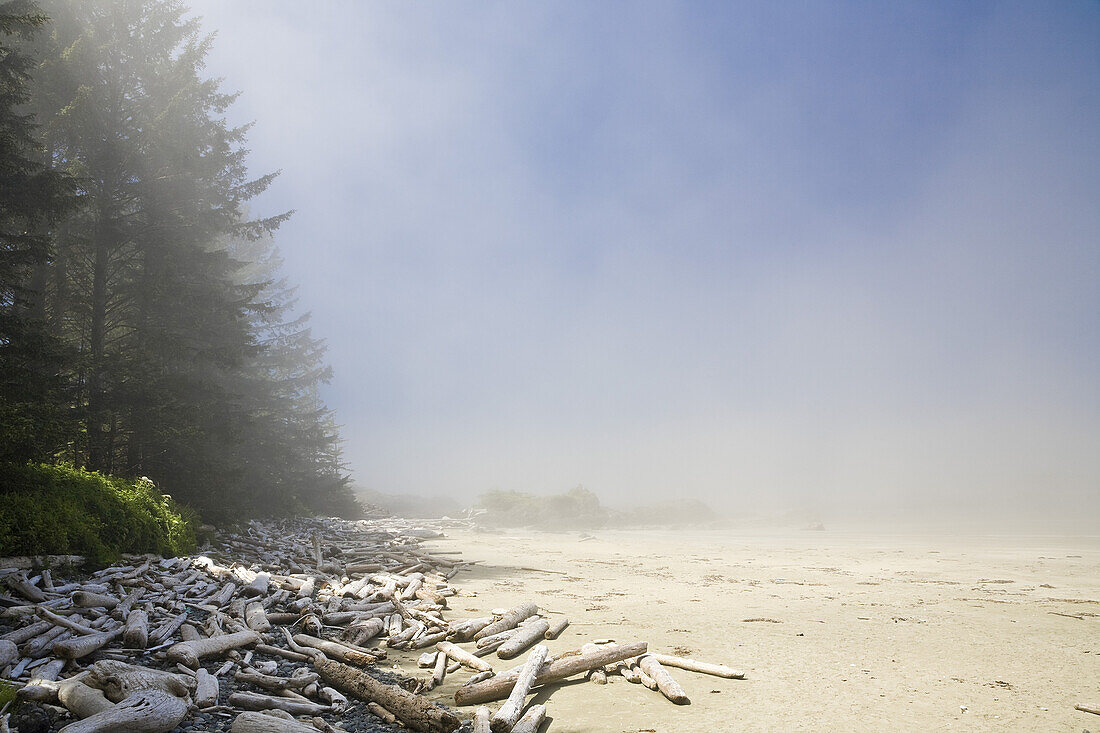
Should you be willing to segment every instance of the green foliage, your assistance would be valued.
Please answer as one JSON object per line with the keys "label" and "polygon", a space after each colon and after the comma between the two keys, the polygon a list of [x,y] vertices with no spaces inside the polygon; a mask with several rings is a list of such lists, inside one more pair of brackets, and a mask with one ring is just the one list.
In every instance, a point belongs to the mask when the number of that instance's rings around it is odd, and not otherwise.
{"label": "green foliage", "polygon": [[544,497],[515,491],[492,490],[481,495],[478,500],[477,507],[486,511],[480,521],[499,526],[532,526],[549,529],[578,528],[588,528],[601,526],[607,521],[608,513],[594,493],[581,485],[564,493]]}
{"label": "green foliage", "polygon": [[145,478],[131,482],[65,465],[23,464],[0,464],[0,555],[81,554],[98,563],[113,561],[123,552],[175,555],[193,551],[195,547],[194,528],[197,522],[194,513],[158,492],[152,482]]}

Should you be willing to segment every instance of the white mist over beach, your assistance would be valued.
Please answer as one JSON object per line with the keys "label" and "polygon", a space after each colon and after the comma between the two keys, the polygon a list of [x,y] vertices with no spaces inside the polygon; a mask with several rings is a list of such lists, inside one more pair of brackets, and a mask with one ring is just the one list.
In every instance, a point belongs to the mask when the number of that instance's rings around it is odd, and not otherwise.
{"label": "white mist over beach", "polygon": [[805,511],[827,518],[933,522],[958,518],[1079,523],[1100,509],[1100,170],[1100,12],[1091,4],[908,7],[656,4],[429,5],[335,3],[306,7],[277,3],[200,1],[193,8],[218,35],[207,69],[243,91],[232,115],[257,122],[250,138],[254,170],[283,169],[263,206],[297,211],[280,235],[280,246],[336,373],[326,397],[344,426],[345,452],[358,485],[389,493],[448,496],[466,504],[490,488],[547,494],[584,484],[611,506],[695,497],[734,517]]}

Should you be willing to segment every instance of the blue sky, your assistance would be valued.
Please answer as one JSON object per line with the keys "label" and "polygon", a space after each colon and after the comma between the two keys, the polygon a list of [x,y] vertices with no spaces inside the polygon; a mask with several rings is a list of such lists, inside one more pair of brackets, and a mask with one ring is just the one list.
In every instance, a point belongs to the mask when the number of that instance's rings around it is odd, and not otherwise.
{"label": "blue sky", "polygon": [[205,0],[191,4],[219,36],[206,70],[242,92],[233,119],[257,122],[250,138],[252,169],[284,171],[259,205],[263,212],[297,209],[277,239],[317,332],[327,339],[336,376],[327,396],[345,426],[346,452],[359,484],[387,491],[472,496],[491,487],[550,493],[584,483],[614,503],[652,500],[670,492],[694,495],[733,511],[915,511],[936,505],[973,510],[1004,504],[1057,514],[1100,505],[1100,7],[1093,3],[522,3],[274,2]]}

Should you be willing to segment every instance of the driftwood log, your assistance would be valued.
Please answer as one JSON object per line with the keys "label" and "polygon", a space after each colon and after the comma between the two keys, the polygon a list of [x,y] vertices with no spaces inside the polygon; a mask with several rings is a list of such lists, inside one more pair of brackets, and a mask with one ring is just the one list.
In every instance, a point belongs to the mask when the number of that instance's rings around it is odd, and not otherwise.
{"label": "driftwood log", "polygon": [[123,634],[123,628],[118,628],[111,632],[97,633],[74,637],[55,642],[52,647],[53,653],[58,656],[70,659],[77,659],[92,653],[98,650]]}
{"label": "driftwood log", "polygon": [[[556,682],[591,669],[645,653],[648,647],[645,641],[624,645],[607,645],[598,652],[590,654],[582,654],[561,658],[544,667],[536,677],[534,687]],[[475,684],[462,687],[455,692],[455,703],[460,706],[471,705],[506,698],[510,693],[517,681],[519,670],[514,673],[506,673]]]}
{"label": "driftwood log", "polygon": [[56,688],[57,700],[77,718],[85,718],[113,708],[114,704],[106,698],[102,690],[92,688],[84,682],[84,676],[80,675],[60,683]]}
{"label": "driftwood log", "polygon": [[19,651],[16,643],[5,639],[0,641],[0,669],[10,664],[15,660],[19,658]]}
{"label": "driftwood log", "polygon": [[223,653],[228,651],[260,642],[262,637],[252,629],[199,640],[178,643],[167,649],[167,657],[169,661],[180,663],[193,669],[198,667],[200,658]]}
{"label": "driftwood log", "polygon": [[329,706],[290,698],[274,697],[248,692],[235,692],[228,697],[229,705],[251,711],[274,710],[281,710],[295,716],[302,715],[317,715],[330,710]]}
{"label": "driftwood log", "polygon": [[194,701],[196,706],[201,709],[216,705],[220,689],[218,678],[210,673],[205,669],[201,667],[197,670],[196,679],[196,685],[194,695]]}
{"label": "driftwood log", "polygon": [[459,720],[452,713],[420,696],[411,693],[395,685],[388,685],[355,668],[333,660],[316,660],[314,666],[325,681],[340,690],[361,700],[377,703],[391,712],[406,726],[414,730],[432,733],[449,733],[459,727]]}
{"label": "driftwood log", "polygon": [[556,639],[569,624],[569,620],[567,618],[563,618],[551,624],[544,634],[545,639],[551,640]]}
{"label": "driftwood log", "polygon": [[318,729],[313,726],[302,723],[292,719],[288,720],[282,717],[260,712],[244,712],[236,717],[230,727],[231,733],[317,733]]}
{"label": "driftwood log", "polygon": [[475,671],[492,671],[492,666],[487,662],[462,649],[453,643],[445,641],[441,641],[435,646],[438,650],[449,658]]}
{"label": "driftwood log", "polygon": [[648,654],[640,657],[638,664],[642,671],[651,677],[655,682],[659,691],[667,698],[676,704],[688,704],[690,701],[683,689],[672,677],[656,658]]}
{"label": "driftwood log", "polygon": [[473,729],[472,733],[491,733],[491,720],[489,708],[482,706],[476,710],[473,722]]}
{"label": "driftwood log", "polygon": [[538,730],[546,715],[546,709],[545,705],[539,704],[531,706],[523,716],[512,729],[512,733],[537,733]]}
{"label": "driftwood log", "polygon": [[745,673],[724,665],[701,662],[691,659],[663,654],[654,653],[649,655],[665,667],[675,667],[686,670],[731,679],[744,679]]}
{"label": "driftwood log", "polygon": [[61,733],[166,733],[176,727],[186,716],[188,705],[184,700],[157,690],[145,690],[129,697],[113,707],[61,728]]}
{"label": "driftwood log", "polygon": [[543,639],[545,634],[549,629],[549,623],[543,618],[522,627],[506,641],[501,645],[497,652],[497,656],[502,659],[508,659],[513,658],[538,641]]}
{"label": "driftwood log", "polygon": [[377,661],[378,657],[363,650],[354,648],[347,645],[315,637],[305,634],[296,634],[293,638],[294,642],[302,646],[318,650],[331,657],[343,662],[362,666],[371,664]]}
{"label": "driftwood log", "polygon": [[504,704],[491,718],[491,728],[493,733],[507,733],[513,729],[521,715],[526,697],[532,686],[548,654],[548,648],[542,645],[538,645],[534,648],[520,671],[516,682]]}
{"label": "driftwood log", "polygon": [[528,602],[520,605],[510,610],[499,620],[490,624],[474,634],[474,639],[478,639],[515,628],[521,622],[527,618],[536,615],[538,610],[536,604],[532,602]]}
{"label": "driftwood log", "polygon": [[123,637],[125,647],[143,649],[148,645],[148,615],[145,610],[135,609],[130,612],[126,618]]}

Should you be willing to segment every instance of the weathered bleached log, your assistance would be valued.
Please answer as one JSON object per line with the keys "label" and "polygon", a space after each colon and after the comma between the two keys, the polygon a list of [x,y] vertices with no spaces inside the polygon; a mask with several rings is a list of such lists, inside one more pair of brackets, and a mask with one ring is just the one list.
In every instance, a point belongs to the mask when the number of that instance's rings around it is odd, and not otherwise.
{"label": "weathered bleached log", "polygon": [[149,643],[155,646],[167,642],[180,626],[187,621],[188,615],[185,611],[179,614],[159,625],[157,629],[149,634]]}
{"label": "weathered bleached log", "polygon": [[332,709],[333,713],[338,715],[343,713],[348,706],[349,702],[346,696],[334,688],[326,686],[321,686],[317,694],[320,697],[328,703]]}
{"label": "weathered bleached log", "polygon": [[41,589],[29,582],[25,576],[18,574],[8,575],[5,580],[6,584],[15,592],[27,599],[35,603],[40,603],[46,600],[46,596]]}
{"label": "weathered bleached log", "polygon": [[567,618],[563,618],[549,625],[549,628],[545,631],[544,636],[545,639],[556,639],[569,624],[569,620]]}
{"label": "weathered bleached log", "polygon": [[267,631],[272,627],[267,617],[265,609],[262,603],[253,601],[247,604],[245,611],[245,617],[246,625],[251,629],[261,633]]}
{"label": "weathered bleached log", "polygon": [[467,651],[448,641],[441,641],[436,644],[437,649],[449,658],[467,667],[476,671],[492,671],[491,664],[475,656]]}
{"label": "weathered bleached log", "polygon": [[506,641],[519,631],[513,628],[487,636],[481,638],[476,641],[476,645],[478,649],[497,643],[502,643]]}
{"label": "weathered bleached log", "polygon": [[242,588],[242,593],[246,596],[250,597],[267,595],[270,581],[270,573],[262,572],[257,574],[255,578],[249,584]]}
{"label": "weathered bleached log", "polygon": [[114,612],[117,618],[124,619],[126,618],[137,601],[145,594],[146,590],[144,587],[137,587],[131,592],[115,607]]}
{"label": "weathered bleached log", "polygon": [[229,696],[228,705],[252,711],[269,710],[282,710],[293,715],[317,715],[331,710],[329,706],[310,702],[306,702],[280,697],[274,697],[248,692],[235,692]]}
{"label": "weathered bleached log", "polygon": [[194,702],[197,707],[201,709],[216,705],[220,690],[219,679],[204,668],[199,667],[196,674],[196,686],[194,694]]}
{"label": "weathered bleached log", "polygon": [[437,653],[432,678],[435,686],[441,684],[446,674],[447,669],[448,657],[442,653]]}
{"label": "weathered bleached log", "polygon": [[53,653],[57,656],[69,659],[77,659],[96,651],[112,641],[122,635],[124,629],[120,627],[112,631],[79,636],[55,642],[52,646]]}
{"label": "weathered bleached log", "polygon": [[220,608],[226,606],[231,600],[237,589],[237,585],[235,583],[229,582],[209,601],[213,604],[216,605]]}
{"label": "weathered bleached log", "polygon": [[245,712],[238,715],[234,720],[230,728],[231,733],[318,733],[318,729],[310,725],[260,712]]}
{"label": "weathered bleached log", "polygon": [[198,631],[196,627],[189,623],[185,623],[179,627],[179,632],[181,641],[194,641],[203,638],[203,635]]}
{"label": "weathered bleached log", "polygon": [[87,685],[84,680],[84,674],[61,682],[56,689],[56,695],[59,702],[75,716],[82,719],[113,708],[115,704],[107,699],[103,691]]}
{"label": "weathered bleached log", "polygon": [[361,666],[374,663],[378,658],[377,656],[366,652],[366,650],[356,649],[347,645],[314,637],[306,634],[296,634],[292,638],[297,644],[318,650],[328,656],[344,662]]}
{"label": "weathered bleached log", "polygon": [[16,643],[9,640],[0,640],[0,668],[6,667],[19,657],[19,651]]}
{"label": "weathered bleached log", "polygon": [[538,608],[536,603],[529,602],[520,605],[505,613],[501,619],[483,628],[474,635],[474,639],[480,639],[504,631],[514,628],[522,621],[529,617],[537,614]]}
{"label": "weathered bleached log", "polygon": [[42,682],[53,681],[57,680],[67,661],[63,659],[52,659],[43,665],[36,668],[34,675],[28,684],[34,684]]}
{"label": "weathered bleached log", "polygon": [[102,594],[83,591],[77,591],[70,595],[74,606],[85,608],[98,608],[113,609],[119,605],[120,601],[115,597]]}
{"label": "weathered bleached log", "polygon": [[72,632],[60,626],[52,627],[47,631],[23,644],[20,651],[23,656],[36,659],[51,655],[53,643],[73,636]]}
{"label": "weathered bleached log", "polygon": [[273,691],[280,691],[288,689],[300,689],[306,687],[319,679],[319,675],[315,673],[309,673],[305,675],[288,678],[280,677],[261,673],[239,670],[233,675],[236,681],[249,683]]}
{"label": "weathered bleached log", "polygon": [[3,567],[26,570],[47,566],[55,568],[62,567],[78,567],[86,563],[86,557],[78,555],[41,555],[37,556],[12,556],[3,558]]}
{"label": "weathered bleached log", "polygon": [[744,679],[746,673],[731,668],[725,665],[702,662],[687,658],[657,653],[649,655],[665,667],[676,667],[682,669],[716,676],[729,679]]}
{"label": "weathered bleached log", "polygon": [[537,733],[546,715],[546,706],[541,704],[537,704],[529,707],[527,711],[512,729],[512,733]]}
{"label": "weathered bleached log", "polygon": [[103,690],[109,700],[117,703],[143,690],[158,690],[180,698],[189,698],[196,685],[195,678],[188,676],[147,667],[134,665],[114,660],[101,660],[94,663],[86,679],[87,685]]}
{"label": "weathered bleached log", "polygon": [[678,705],[688,704],[690,701],[683,689],[655,657],[647,654],[639,658],[638,666],[655,681],[660,692],[671,701]]}
{"label": "weathered bleached log", "polygon": [[123,638],[123,643],[125,647],[142,649],[146,648],[148,641],[148,616],[147,612],[141,609],[133,609],[126,617]]}
{"label": "weathered bleached log", "polygon": [[[543,668],[537,676],[533,686],[537,687],[559,681],[591,669],[645,653],[648,647],[645,641],[624,645],[608,645],[601,648],[599,652],[591,654],[582,654],[560,658]],[[455,703],[461,706],[478,704],[507,697],[518,679],[519,669],[514,673],[505,673],[476,684],[461,687],[455,694]]]}
{"label": "weathered bleached log", "polygon": [[43,620],[31,624],[3,635],[0,639],[10,641],[18,645],[20,645],[37,636],[50,630],[54,626],[51,622]]}
{"label": "weathered bleached log", "polygon": [[341,691],[368,702],[376,702],[392,713],[406,726],[414,730],[432,733],[449,733],[459,727],[459,719],[448,711],[423,698],[394,685],[388,685],[353,667],[331,660],[320,660],[313,663],[324,680]]}
{"label": "weathered bleached log", "polygon": [[260,642],[262,637],[254,631],[248,630],[198,640],[178,643],[168,648],[167,657],[169,661],[181,663],[193,669],[197,668],[201,658],[224,653],[228,651]]}
{"label": "weathered bleached log", "polygon": [[490,711],[487,707],[481,706],[475,711],[475,715],[473,719],[473,726],[472,733],[491,733],[491,726]]}
{"label": "weathered bleached log", "polygon": [[59,705],[58,696],[59,685],[55,682],[42,680],[33,680],[16,691],[16,696],[18,700],[23,701],[43,703]]}
{"label": "weathered bleached log", "polygon": [[1100,715],[1100,705],[1094,705],[1076,704],[1075,707],[1076,710],[1094,714]]}
{"label": "weathered bleached log", "polygon": [[632,667],[640,683],[649,689],[656,691],[658,690],[658,685],[655,679],[653,678],[635,662]]}
{"label": "weathered bleached log", "polygon": [[383,619],[376,617],[369,618],[360,618],[353,620],[347,631],[355,630],[356,635],[365,637],[369,640],[383,631],[385,625]]}
{"label": "weathered bleached log", "polygon": [[127,698],[113,707],[61,728],[61,733],[166,733],[176,727],[187,716],[188,702],[158,690],[144,690]]}
{"label": "weathered bleached log", "polygon": [[[607,684],[607,675],[605,667],[598,667],[591,670],[587,673],[587,678],[597,684]],[[581,646],[581,653],[592,653],[598,651],[601,646],[591,643],[587,643]]]}
{"label": "weathered bleached log", "polygon": [[491,726],[493,733],[507,733],[512,730],[520,718],[526,697],[534,683],[536,677],[548,655],[548,648],[542,645],[538,645],[534,648],[520,671],[515,684],[506,701],[492,717]]}
{"label": "weathered bleached log", "polygon": [[482,681],[493,677],[495,672],[489,671],[484,672],[480,672],[471,676],[464,684],[464,686],[472,685]]}
{"label": "weathered bleached log", "polygon": [[431,646],[446,639],[447,632],[443,631],[439,631],[434,633],[429,633],[415,638],[406,644],[406,648],[411,649],[419,649]]}
{"label": "weathered bleached log", "polygon": [[479,658],[487,656],[493,653],[508,640],[505,638],[500,638],[495,641],[488,644],[486,646],[477,648],[473,654]]}
{"label": "weathered bleached log", "polygon": [[299,662],[308,661],[311,657],[308,655],[297,652],[263,644],[257,644],[254,648],[256,652],[264,653],[270,656],[278,656],[291,661],[295,661]]}
{"label": "weathered bleached log", "polygon": [[498,649],[497,654],[501,659],[509,659],[517,656],[533,644],[544,638],[544,634],[549,628],[549,623],[544,619],[540,619],[521,628]]}
{"label": "weathered bleached log", "polygon": [[57,614],[43,607],[39,606],[37,612],[39,616],[57,626],[61,626],[70,630],[78,634],[84,635],[96,633],[96,629],[84,625],[66,617]]}
{"label": "weathered bleached log", "polygon": [[480,618],[466,619],[459,621],[452,621],[449,625],[452,640],[459,642],[470,641],[474,635],[493,622],[493,617],[482,617]]}

